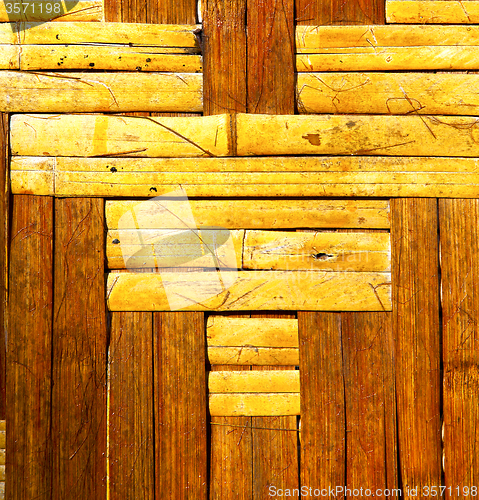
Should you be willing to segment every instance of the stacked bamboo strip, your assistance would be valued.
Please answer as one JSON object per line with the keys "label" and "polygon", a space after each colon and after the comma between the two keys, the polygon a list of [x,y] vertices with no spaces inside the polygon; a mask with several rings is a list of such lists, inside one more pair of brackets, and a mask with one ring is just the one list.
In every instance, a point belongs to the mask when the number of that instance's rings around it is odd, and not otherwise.
{"label": "stacked bamboo strip", "polygon": [[43,1],[23,2],[12,2],[2,1],[0,4],[0,23],[19,22],[39,22],[51,21],[62,22],[67,21],[71,22],[84,21],[103,21],[104,17],[103,0],[53,0],[49,1],[41,0]]}
{"label": "stacked bamboo strip", "polygon": [[457,24],[475,24],[479,22],[479,1],[471,0],[464,1],[456,0],[444,0],[440,1],[432,0],[386,0],[386,19],[388,23],[410,23]]}

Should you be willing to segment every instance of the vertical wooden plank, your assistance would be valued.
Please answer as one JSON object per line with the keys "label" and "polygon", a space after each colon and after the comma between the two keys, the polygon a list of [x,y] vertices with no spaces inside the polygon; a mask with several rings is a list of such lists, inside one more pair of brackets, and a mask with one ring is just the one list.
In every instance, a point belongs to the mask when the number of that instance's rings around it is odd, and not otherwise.
{"label": "vertical wooden plank", "polygon": [[[346,458],[345,401],[341,344],[341,314],[329,313],[298,312],[300,363],[301,403],[301,484],[315,488],[335,488],[346,484],[345,462]],[[344,498],[344,493],[339,492],[336,498]]]}
{"label": "vertical wooden plank", "polygon": [[478,227],[479,223],[479,200],[463,200],[441,199],[439,203],[439,210],[441,253],[443,321],[443,355],[444,377],[443,387],[444,415],[444,441],[445,485],[451,489],[446,490],[448,498],[470,498],[471,492],[470,486],[479,484],[479,455],[477,451],[479,416],[479,343],[478,326],[479,304],[479,266],[477,258],[479,251]]}
{"label": "vertical wooden plank", "polygon": [[155,435],[156,497],[163,499],[182,499],[201,500],[207,497],[208,450],[207,445],[207,392],[205,359],[206,355],[204,313],[167,312],[154,315],[155,369]]}
{"label": "vertical wooden plank", "polygon": [[6,416],[6,340],[5,335],[6,315],[7,283],[8,263],[7,259],[9,204],[9,181],[8,177],[9,173],[8,144],[8,114],[0,113],[0,326],[1,324],[0,333],[0,420],[5,420]]}
{"label": "vertical wooden plank", "polygon": [[154,498],[154,440],[153,417],[153,357],[152,314],[139,312],[112,313],[111,324],[109,361],[109,465],[110,500],[144,499]]}
{"label": "vertical wooden plank", "polygon": [[149,23],[166,24],[197,24],[197,4],[196,0],[183,0],[179,1],[171,0],[152,0],[147,3],[147,18]]}
{"label": "vertical wooden plank", "polygon": [[440,361],[438,232],[437,199],[393,199],[391,204],[392,285],[393,305],[393,327],[396,343],[396,377],[399,461],[404,495],[408,499],[408,489],[436,486],[441,484]]}
{"label": "vertical wooden plank", "polygon": [[51,422],[51,376],[53,285],[53,199],[49,197],[13,195],[8,308],[7,389],[8,411],[6,415],[7,435],[6,498],[10,500],[37,499],[50,499],[52,491],[51,473],[52,465],[50,426]]}
{"label": "vertical wooden plank", "polygon": [[392,335],[391,313],[367,313],[341,313],[341,322],[346,406],[347,448],[347,487],[352,490],[362,488],[372,491],[398,488],[397,466],[395,385],[394,374],[394,343]]}
{"label": "vertical wooden plank", "polygon": [[106,389],[107,343],[104,274],[105,257],[104,252],[104,204],[102,199],[56,199],[55,204],[55,273],[53,343],[52,439],[53,445],[53,499],[106,498]]}

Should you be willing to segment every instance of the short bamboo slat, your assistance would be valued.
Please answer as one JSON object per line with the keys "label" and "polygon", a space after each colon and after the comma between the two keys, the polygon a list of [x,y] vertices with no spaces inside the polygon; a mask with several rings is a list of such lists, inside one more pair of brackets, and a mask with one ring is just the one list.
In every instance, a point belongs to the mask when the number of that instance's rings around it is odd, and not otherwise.
{"label": "short bamboo slat", "polygon": [[268,371],[245,371],[241,372],[229,371],[219,371],[209,372],[208,377],[208,389],[210,394],[214,394],[269,393],[300,393],[300,379],[298,370]]}
{"label": "short bamboo slat", "polygon": [[465,1],[445,0],[441,1],[431,0],[386,0],[386,19],[388,23],[423,23],[446,24],[477,24],[479,21],[479,1],[469,0]]}
{"label": "short bamboo slat", "polygon": [[94,21],[104,21],[103,0],[60,0],[53,0],[50,2],[41,1],[23,2],[12,2],[2,1],[0,4],[0,23],[23,22],[53,21],[62,22],[67,21],[72,22],[85,21],[89,22]]}
{"label": "short bamboo slat", "polygon": [[300,414],[300,393],[270,394],[265,393],[257,394],[246,394],[213,394],[209,396],[209,411],[211,416],[294,416]]}

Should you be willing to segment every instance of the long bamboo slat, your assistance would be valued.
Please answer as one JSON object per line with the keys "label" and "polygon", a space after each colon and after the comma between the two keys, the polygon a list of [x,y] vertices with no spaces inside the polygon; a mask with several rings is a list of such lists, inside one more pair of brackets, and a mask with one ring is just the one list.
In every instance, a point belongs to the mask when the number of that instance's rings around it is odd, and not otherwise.
{"label": "long bamboo slat", "polygon": [[[145,274],[141,273],[110,273],[108,277],[107,294],[110,311],[168,311],[179,301],[182,310],[201,311],[278,310],[378,311],[391,310],[390,287],[390,275],[386,273],[332,272],[310,271],[241,271],[231,276],[229,271],[218,272],[169,272]],[[224,283],[233,283],[226,289]]]}
{"label": "long bamboo slat", "polygon": [[300,414],[300,397],[299,393],[287,393],[283,394],[279,393],[269,394],[249,394],[211,394],[209,397],[209,412],[211,416],[255,416],[259,417],[266,416],[295,416]]}
{"label": "long bamboo slat", "polygon": [[66,21],[71,22],[85,21],[89,22],[94,21],[104,21],[103,0],[60,0],[53,0],[50,2],[41,1],[33,2],[12,2],[2,1],[0,4],[0,23],[51,21],[62,22]]}
{"label": "long bamboo slat", "polygon": [[414,0],[410,1],[402,0],[386,0],[386,18],[388,23],[423,23],[446,24],[477,24],[479,21],[479,1],[469,0],[465,1],[445,0],[441,1],[431,0]]}
{"label": "long bamboo slat", "polygon": [[208,389],[210,394],[250,393],[300,393],[300,382],[299,371],[295,370],[284,370],[282,371],[246,371],[242,372],[228,371],[217,371],[208,373]]}

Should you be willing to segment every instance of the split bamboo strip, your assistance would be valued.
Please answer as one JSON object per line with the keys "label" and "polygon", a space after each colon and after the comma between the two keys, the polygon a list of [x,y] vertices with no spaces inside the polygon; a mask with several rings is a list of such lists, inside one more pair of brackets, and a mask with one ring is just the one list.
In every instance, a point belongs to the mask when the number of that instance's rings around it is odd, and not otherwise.
{"label": "split bamboo strip", "polygon": [[296,370],[270,371],[246,371],[242,372],[228,371],[219,371],[209,372],[208,377],[208,389],[210,394],[219,393],[300,393],[300,382],[299,371]]}
{"label": "split bamboo strip", "polygon": [[298,108],[304,113],[348,113],[381,114],[404,114],[475,115],[479,115],[479,100],[474,90],[479,84],[479,74],[458,74],[444,73],[440,74],[422,73],[300,73],[297,77],[297,90]]}
{"label": "split bamboo strip", "polygon": [[253,231],[246,231],[243,250],[243,269],[299,270],[304,269],[338,271],[361,271],[384,272],[390,271],[390,239],[388,233],[345,233]]}
{"label": "split bamboo strip", "polygon": [[20,49],[18,46],[8,45],[0,45],[0,70],[16,70],[20,69],[19,61],[20,57]]}
{"label": "split bamboo strip", "polygon": [[[106,221],[109,230],[118,230],[120,222],[122,229],[195,229],[189,227],[189,211],[191,210],[197,228],[208,227],[219,227],[227,229],[264,229],[305,228],[368,228],[385,229],[389,228],[389,202],[381,200],[315,200],[188,200],[186,206],[184,200],[150,203],[131,201],[106,201]],[[140,226],[134,227],[132,214],[140,218]]]}
{"label": "split bamboo strip", "polygon": [[[104,21],[103,6],[103,0],[53,0],[52,1],[14,2],[2,1],[0,4],[0,23],[20,22],[55,21],[70,21],[74,22],[83,21]],[[49,3],[50,7],[46,8]],[[14,12],[18,9],[18,13]]]}
{"label": "split bamboo strip", "polygon": [[479,200],[439,200],[439,207],[441,270],[442,274],[443,338],[442,351],[444,367],[443,389],[444,413],[443,441],[445,486],[453,492],[451,496],[466,498],[471,485],[477,485],[479,481],[479,456],[477,452],[477,428],[479,420],[479,395],[478,390],[479,342],[477,320],[479,308],[478,299],[479,295],[478,266],[477,255],[479,251],[478,225],[479,215]]}
{"label": "split bamboo strip", "polygon": [[0,71],[0,110],[8,113],[49,112],[104,112],[137,111],[147,109],[153,111],[175,111],[202,112],[202,76],[193,74],[133,73],[116,72],[112,73],[37,73]]}
{"label": "split bamboo strip", "polygon": [[479,1],[467,0],[469,1],[456,1],[446,0],[442,1],[430,0],[416,0],[412,1],[398,0],[386,0],[386,17],[388,23],[423,23],[446,24],[475,24],[479,23]]}
{"label": "split bamboo strip", "polygon": [[208,347],[208,360],[211,365],[268,366],[295,366],[299,365],[299,352],[298,348],[276,347],[251,347],[246,345],[238,347]]}
{"label": "split bamboo strip", "polygon": [[300,394],[284,394],[276,393],[274,394],[213,394],[209,396],[209,411],[212,416],[294,416],[300,414]]}
{"label": "split bamboo strip", "polygon": [[243,346],[264,347],[281,347],[298,348],[298,325],[296,319],[256,318],[241,318],[213,315],[208,317],[207,328],[207,341],[208,347],[218,346],[225,347],[239,347]]}
{"label": "split bamboo strip", "polygon": [[[390,275],[386,273],[377,273],[302,271],[245,271],[236,273],[225,271],[220,273],[210,272],[167,272],[146,274],[140,273],[110,273],[108,277],[107,294],[110,311],[168,311],[179,302],[182,310],[201,311],[278,310],[378,311],[391,309],[390,288]],[[233,283],[226,289],[224,283]]]}
{"label": "split bamboo strip", "polygon": [[228,156],[231,149],[230,130],[230,118],[226,115],[203,117],[169,117],[163,118],[144,116],[131,117],[104,115],[13,115],[11,121],[12,155],[41,156],[144,156],[177,157]]}

